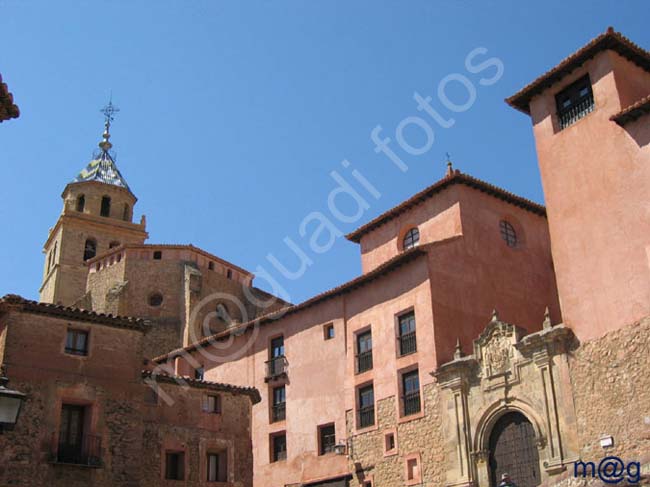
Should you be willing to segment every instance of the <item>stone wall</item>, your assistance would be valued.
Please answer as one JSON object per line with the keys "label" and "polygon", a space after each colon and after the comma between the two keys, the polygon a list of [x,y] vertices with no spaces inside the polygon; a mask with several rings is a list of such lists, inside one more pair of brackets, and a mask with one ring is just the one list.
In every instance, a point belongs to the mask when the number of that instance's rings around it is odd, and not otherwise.
{"label": "stone wall", "polygon": [[[355,416],[351,410],[347,414],[347,432],[352,441],[350,449],[350,472],[356,472],[351,482],[351,487],[362,486],[362,481],[372,478],[374,486],[392,486],[405,485],[405,457],[412,454],[420,454],[420,466],[422,473],[422,485],[443,485],[446,471],[443,430],[441,426],[440,393],[437,383],[423,386],[424,404],[424,416],[406,422],[398,420],[394,395],[376,403],[376,418],[377,428],[371,431],[354,435]],[[384,433],[388,430],[396,430],[397,453],[389,456],[384,456]]]}
{"label": "stone wall", "polygon": [[[642,321],[612,332],[598,339],[584,343],[572,354],[569,363],[575,406],[578,419],[577,427],[581,453],[583,460],[595,461],[607,455],[616,455],[628,461],[649,460],[650,452],[650,317]],[[611,435],[614,440],[614,448],[603,450],[599,441],[603,435]]]}

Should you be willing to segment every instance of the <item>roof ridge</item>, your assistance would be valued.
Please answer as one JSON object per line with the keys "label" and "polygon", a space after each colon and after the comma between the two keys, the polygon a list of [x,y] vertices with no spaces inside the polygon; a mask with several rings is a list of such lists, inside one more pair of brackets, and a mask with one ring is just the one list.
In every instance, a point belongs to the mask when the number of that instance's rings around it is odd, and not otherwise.
{"label": "roof ridge", "polygon": [[97,323],[126,328],[130,328],[142,331],[148,331],[149,325],[146,320],[134,317],[100,313],[90,310],[88,310],[49,303],[45,303],[27,299],[15,294],[8,294],[0,298],[0,305],[19,306],[28,311],[38,312],[55,316],[62,316]]}
{"label": "roof ridge", "polygon": [[507,202],[542,216],[546,216],[546,210],[544,206],[497,186],[455,169],[453,172],[388,210],[346,235],[347,240],[359,243],[362,236],[381,225],[417,205],[453,184],[460,183],[488,193]]}

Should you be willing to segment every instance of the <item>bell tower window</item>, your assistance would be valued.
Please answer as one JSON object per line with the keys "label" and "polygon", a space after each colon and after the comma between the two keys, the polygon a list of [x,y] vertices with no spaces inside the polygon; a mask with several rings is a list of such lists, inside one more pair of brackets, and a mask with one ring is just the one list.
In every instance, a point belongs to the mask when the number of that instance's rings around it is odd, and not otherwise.
{"label": "bell tower window", "polygon": [[556,95],[556,100],[558,119],[561,130],[571,125],[581,119],[594,110],[594,100],[591,82],[589,76],[586,75],[570,85]]}
{"label": "bell tower window", "polygon": [[79,212],[83,212],[85,207],[85,195],[81,194],[83,195],[78,196],[76,203],[76,211]]}
{"label": "bell tower window", "polygon": [[109,217],[110,215],[111,203],[111,198],[108,196],[103,196],[101,201],[101,205],[100,214],[103,217]]}
{"label": "bell tower window", "polygon": [[123,220],[126,221],[130,221],[131,217],[130,208],[131,207],[127,204],[124,205],[123,216]]}
{"label": "bell tower window", "polygon": [[87,239],[85,243],[83,260],[85,261],[91,259],[96,256],[97,244],[97,242],[93,239]]}

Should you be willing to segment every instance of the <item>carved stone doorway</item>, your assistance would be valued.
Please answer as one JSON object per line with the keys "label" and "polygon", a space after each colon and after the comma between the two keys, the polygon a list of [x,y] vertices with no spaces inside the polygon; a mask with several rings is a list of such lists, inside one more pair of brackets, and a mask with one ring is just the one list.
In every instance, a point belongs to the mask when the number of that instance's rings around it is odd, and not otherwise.
{"label": "carved stone doorway", "polygon": [[541,482],[539,456],[535,440],[535,432],[533,426],[523,414],[516,412],[511,412],[500,417],[495,424],[490,435],[489,448],[490,455],[489,460],[491,487],[498,487],[502,473],[508,473],[515,484],[519,487],[537,487]]}

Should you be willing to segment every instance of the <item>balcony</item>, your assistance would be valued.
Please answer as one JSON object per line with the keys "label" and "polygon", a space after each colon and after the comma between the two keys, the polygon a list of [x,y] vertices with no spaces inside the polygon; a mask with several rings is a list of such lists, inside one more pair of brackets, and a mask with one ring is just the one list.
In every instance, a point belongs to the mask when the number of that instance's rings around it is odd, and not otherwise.
{"label": "balcony", "polygon": [[375,422],[374,405],[360,408],[358,414],[358,420],[359,428],[364,428],[368,427],[373,426]]}
{"label": "balcony", "polygon": [[67,441],[57,441],[58,436],[55,432],[52,436],[50,456],[50,461],[54,463],[98,468],[102,466],[101,453],[101,437],[98,436],[86,435],[81,438],[81,442],[73,444]]}
{"label": "balcony", "polygon": [[404,416],[406,416],[418,413],[421,411],[421,406],[420,393],[421,392],[417,391],[412,393],[406,394],[402,397],[404,412]]}
{"label": "balcony", "polygon": [[276,422],[285,420],[286,418],[286,403],[282,402],[284,403],[278,403],[273,405],[272,408],[272,422]]}
{"label": "balcony", "polygon": [[415,330],[412,332],[403,334],[398,338],[399,342],[400,356],[407,355],[413,353],[417,351],[416,334]]}
{"label": "balcony", "polygon": [[279,356],[281,357],[276,357],[266,362],[266,372],[265,383],[279,378],[283,378],[287,376],[288,368],[288,362],[284,356]]}
{"label": "balcony", "polygon": [[373,368],[373,363],[372,350],[360,353],[356,356],[357,366],[357,373],[361,373]]}
{"label": "balcony", "polygon": [[593,94],[591,94],[567,110],[558,112],[558,117],[561,130],[571,125],[581,119],[594,110],[594,101]]}

